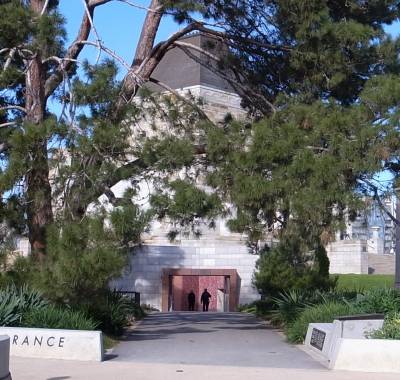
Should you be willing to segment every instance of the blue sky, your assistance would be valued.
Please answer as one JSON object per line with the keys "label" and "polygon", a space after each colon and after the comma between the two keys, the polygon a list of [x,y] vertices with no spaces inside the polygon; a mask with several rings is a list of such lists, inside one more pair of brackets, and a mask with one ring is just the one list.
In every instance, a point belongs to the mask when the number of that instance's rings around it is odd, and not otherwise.
{"label": "blue sky", "polygon": [[[113,1],[97,8],[95,12],[95,25],[100,36],[105,45],[113,50],[127,62],[131,63],[141,30],[146,11],[130,6],[125,3],[117,1]],[[84,10],[83,4],[82,0],[65,0],[60,2],[60,11],[65,17],[67,22],[66,27],[68,35],[68,42],[73,41],[78,30]],[[163,18],[158,34],[157,40],[163,40],[180,28],[169,15]],[[81,58],[86,58],[90,61],[96,60],[97,52],[95,48],[86,46]],[[400,24],[397,23],[387,27],[387,31],[396,36],[400,34]],[[131,0],[136,4],[146,7],[150,2],[150,0]]]}
{"label": "blue sky", "polygon": [[[96,9],[94,18],[97,31],[105,45],[113,50],[127,62],[131,63],[140,34],[146,11],[142,9],[135,8],[119,1],[113,1],[109,3],[101,6]],[[66,27],[68,35],[68,42],[73,41],[79,28],[84,9],[82,0],[68,0],[60,2],[60,10],[66,19]],[[161,40],[165,39],[180,28],[169,16],[163,18],[158,34],[157,39]],[[91,61],[95,60],[97,56],[97,48],[85,47],[83,57]],[[145,7],[151,2],[148,0],[134,0],[134,3]],[[93,32],[91,38],[93,41]]]}

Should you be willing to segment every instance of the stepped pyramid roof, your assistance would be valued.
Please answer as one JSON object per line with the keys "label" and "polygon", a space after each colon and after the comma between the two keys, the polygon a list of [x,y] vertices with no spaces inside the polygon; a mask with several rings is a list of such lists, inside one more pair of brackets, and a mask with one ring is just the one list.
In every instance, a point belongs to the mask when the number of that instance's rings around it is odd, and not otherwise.
{"label": "stepped pyramid roof", "polygon": [[[186,48],[192,57],[179,47],[176,46],[167,52],[154,72],[152,77],[174,89],[179,89],[199,85],[209,87],[228,92],[235,93],[235,91],[229,83],[219,75],[208,68],[211,66],[217,67],[217,62],[207,55],[193,49]],[[221,41],[211,36],[206,35],[202,33],[196,33],[182,37],[179,41],[200,47],[215,56],[222,58],[228,51],[228,47]],[[159,87],[151,85],[151,89],[159,90]],[[206,64],[201,64],[198,60]]]}

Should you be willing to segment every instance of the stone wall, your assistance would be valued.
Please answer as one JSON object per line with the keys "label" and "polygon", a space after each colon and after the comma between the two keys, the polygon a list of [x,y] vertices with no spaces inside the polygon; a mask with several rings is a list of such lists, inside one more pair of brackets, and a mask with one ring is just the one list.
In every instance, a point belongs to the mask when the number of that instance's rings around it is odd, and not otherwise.
{"label": "stone wall", "polygon": [[395,255],[378,255],[369,253],[368,256],[368,261],[369,273],[372,274],[389,274],[393,275],[395,272]]}
{"label": "stone wall", "polygon": [[227,241],[220,241],[209,242],[205,240],[187,240],[178,245],[145,245],[135,250],[132,254],[128,265],[122,277],[110,285],[115,288],[120,290],[141,292],[141,302],[161,310],[162,284],[162,268],[218,269],[236,269],[241,280],[239,299],[240,304],[249,303],[261,297],[252,285],[252,277],[258,256],[250,254],[246,246],[241,243],[234,243]]}
{"label": "stone wall", "polygon": [[330,262],[330,273],[341,274],[351,273],[358,274],[368,274],[368,263],[367,242],[363,240],[342,240],[329,244],[327,247],[327,251]]}

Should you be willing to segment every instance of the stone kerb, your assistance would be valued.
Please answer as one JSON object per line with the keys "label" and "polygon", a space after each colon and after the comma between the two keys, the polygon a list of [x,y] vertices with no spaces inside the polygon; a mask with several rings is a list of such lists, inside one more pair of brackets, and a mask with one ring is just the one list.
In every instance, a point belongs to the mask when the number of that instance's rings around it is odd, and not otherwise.
{"label": "stone kerb", "polygon": [[8,336],[6,335],[0,335],[0,380],[11,380],[11,376],[9,370],[9,366],[10,346],[10,340]]}
{"label": "stone kerb", "polygon": [[66,330],[54,329],[28,328],[9,327],[0,327],[0,335],[9,335],[10,356],[72,360],[87,361],[103,361],[103,340],[101,331]]}

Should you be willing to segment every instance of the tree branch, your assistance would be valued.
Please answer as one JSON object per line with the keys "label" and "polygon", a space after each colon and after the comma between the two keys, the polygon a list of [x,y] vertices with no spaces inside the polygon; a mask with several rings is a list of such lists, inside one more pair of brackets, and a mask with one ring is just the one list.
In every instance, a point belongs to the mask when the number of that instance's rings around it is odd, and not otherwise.
{"label": "tree branch", "polygon": [[0,111],[6,111],[14,109],[21,111],[25,113],[27,112],[27,111],[24,107],[16,105],[8,105],[6,106],[0,107]]}
{"label": "tree branch", "polygon": [[63,72],[69,72],[73,69],[74,61],[72,61],[76,59],[85,45],[80,42],[87,40],[89,36],[92,26],[91,22],[91,18],[93,18],[93,14],[96,7],[107,3],[113,0],[90,0],[87,2],[89,13],[87,14],[85,10],[80,26],[78,33],[74,41],[67,50],[65,57],[65,62],[63,63],[63,67],[59,68],[46,80],[45,87],[45,95],[47,99],[62,81],[63,79]]}
{"label": "tree branch", "polygon": [[367,184],[372,189],[374,193],[374,197],[373,198],[378,201],[379,206],[390,219],[398,226],[400,226],[400,220],[395,217],[386,207],[383,203],[378,192],[378,187],[365,178],[361,178],[360,180]]}
{"label": "tree branch", "polygon": [[13,126],[19,124],[15,121],[11,121],[13,122],[8,122],[2,123],[0,124],[0,128],[4,128],[9,126]]}
{"label": "tree branch", "polygon": [[43,16],[46,11],[49,4],[49,1],[51,0],[46,0],[43,6],[42,10],[40,14],[40,16]]}
{"label": "tree branch", "polygon": [[124,3],[138,9],[146,10],[146,11],[154,13],[164,13],[162,12],[162,8],[161,4],[158,8],[153,9],[150,7],[146,7],[136,3],[126,0],[115,0]]}
{"label": "tree branch", "polygon": [[250,102],[250,98],[249,94],[254,98],[259,100],[260,104],[269,109],[275,114],[277,110],[275,106],[267,99],[262,95],[255,91],[249,86],[243,85],[240,81],[236,81],[231,77],[227,76],[224,72],[213,66],[203,61],[197,57],[186,47],[177,45],[178,47],[186,53],[189,57],[217,75],[222,78],[225,79],[242,98],[247,98]]}
{"label": "tree branch", "polygon": [[[132,64],[132,69],[124,78],[119,100],[115,108],[119,109],[125,102],[130,102],[131,100],[136,94],[138,86],[135,76],[140,78],[144,81],[148,81],[153,72],[173,43],[180,38],[197,29],[198,27],[198,23],[191,23],[181,30],[173,34],[168,40],[159,43],[151,49],[146,56],[143,56],[143,60],[135,58],[134,62]],[[148,39],[152,39],[154,42],[155,34],[157,30],[153,30],[154,36],[147,36]],[[149,47],[147,46],[141,48],[143,51]],[[138,53],[135,57],[139,56]]]}

